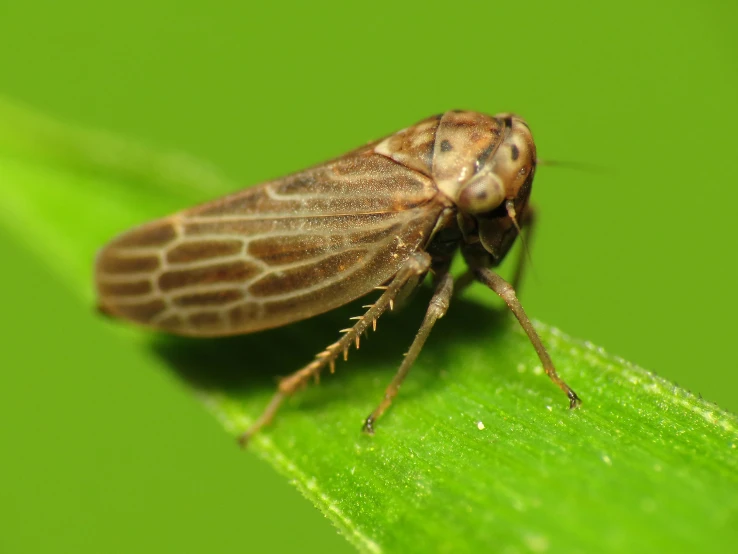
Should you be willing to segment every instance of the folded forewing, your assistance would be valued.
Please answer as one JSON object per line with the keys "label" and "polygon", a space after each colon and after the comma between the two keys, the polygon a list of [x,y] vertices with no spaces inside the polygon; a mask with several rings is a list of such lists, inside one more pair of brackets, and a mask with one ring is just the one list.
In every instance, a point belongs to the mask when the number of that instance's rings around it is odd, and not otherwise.
{"label": "folded forewing", "polygon": [[137,228],[116,238],[98,256],[96,272],[101,308],[111,314],[174,333],[193,335],[222,335],[244,333],[279,326],[330,310],[361,296],[390,279],[409,256],[425,246],[443,207],[434,184],[426,177],[367,149],[318,167],[219,199]]}

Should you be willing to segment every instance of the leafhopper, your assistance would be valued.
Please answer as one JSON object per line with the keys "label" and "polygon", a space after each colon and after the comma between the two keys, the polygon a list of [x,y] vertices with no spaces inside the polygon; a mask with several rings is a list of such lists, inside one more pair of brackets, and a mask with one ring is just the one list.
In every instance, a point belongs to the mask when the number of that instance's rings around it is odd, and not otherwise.
{"label": "leafhopper", "polygon": [[99,252],[94,273],[102,311],[163,332],[196,337],[212,337],[256,332],[296,322],[336,308],[380,288],[381,296],[335,341],[302,368],[282,380],[264,412],[241,437],[242,444],[273,419],[282,402],[328,366],[332,372],[337,358],[343,357],[395,302],[432,273],[434,292],[423,321],[402,363],[375,410],[365,420],[363,430],[373,434],[376,420],[387,410],[437,321],[447,312],[455,284],[449,270],[452,258],[460,252],[469,268],[457,283],[457,289],[476,280],[490,288],[504,300],[528,336],[549,378],[567,395],[571,409],[581,402],[576,393],[559,377],[546,350],[514,292],[525,259],[522,255],[512,285],[493,271],[509,251],[518,235],[531,229],[534,214],[528,203],[536,167],[536,150],[529,127],[521,117],[505,113],[494,116],[459,110],[442,113],[318,166],[238,192],[139,226],[115,238]]}

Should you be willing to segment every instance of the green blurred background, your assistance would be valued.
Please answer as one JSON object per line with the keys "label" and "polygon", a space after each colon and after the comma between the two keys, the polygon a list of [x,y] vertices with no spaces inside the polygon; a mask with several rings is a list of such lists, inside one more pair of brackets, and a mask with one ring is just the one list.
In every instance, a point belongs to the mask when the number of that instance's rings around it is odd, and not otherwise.
{"label": "green blurred background", "polygon": [[[734,353],[738,271],[735,259],[738,225],[733,214],[738,196],[735,131],[738,127],[738,43],[736,3],[622,2],[598,5],[582,2],[408,2],[336,3],[154,2],[138,0],[100,3],[69,0],[65,2],[0,2],[0,92],[59,118],[188,152],[209,161],[241,183],[251,184],[308,166],[448,108],[519,112],[531,123],[541,158],[594,164],[600,171],[540,168],[533,194],[542,216],[533,248],[534,274],[528,276],[522,296],[529,314],[655,371],[730,410],[738,410],[738,365]],[[82,305],[18,236],[0,225],[0,285],[3,291],[0,387],[0,552],[261,551],[352,551],[320,514],[253,454],[240,452],[212,418],[172,375],[140,370],[144,355],[99,324],[89,305]]]}

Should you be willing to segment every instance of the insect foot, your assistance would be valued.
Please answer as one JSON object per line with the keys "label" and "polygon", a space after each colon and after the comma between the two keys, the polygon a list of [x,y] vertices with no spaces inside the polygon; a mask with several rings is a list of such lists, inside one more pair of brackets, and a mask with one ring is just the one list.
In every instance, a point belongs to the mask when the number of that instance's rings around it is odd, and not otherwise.
{"label": "insect foot", "polygon": [[362,431],[367,434],[370,435],[374,435],[375,431],[374,430],[374,426],[375,418],[371,415],[369,415],[366,419],[362,427]]}

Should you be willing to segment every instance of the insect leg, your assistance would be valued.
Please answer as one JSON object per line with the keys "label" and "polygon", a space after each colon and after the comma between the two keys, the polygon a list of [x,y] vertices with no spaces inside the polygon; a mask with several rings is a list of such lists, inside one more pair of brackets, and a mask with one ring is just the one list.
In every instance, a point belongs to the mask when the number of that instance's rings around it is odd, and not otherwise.
{"label": "insect leg", "polygon": [[453,291],[453,279],[447,268],[437,273],[436,289],[430,303],[424,319],[399,369],[385,392],[383,399],[377,407],[366,419],[363,427],[364,431],[370,434],[374,434],[374,423],[390,405],[393,399],[397,394],[403,381],[407,375],[412,365],[419,354],[434,325],[447,311]]}
{"label": "insect leg", "polygon": [[529,204],[526,209],[520,224],[523,235],[521,237],[523,245],[517,261],[516,269],[512,281],[512,286],[515,291],[519,291],[525,267],[528,260],[532,238],[536,220],[536,210],[533,206]]}
{"label": "insect leg", "polygon": [[317,375],[327,364],[333,366],[337,357],[341,354],[346,358],[348,351],[352,344],[358,344],[359,338],[370,326],[374,327],[378,318],[388,309],[393,309],[395,299],[406,284],[414,278],[426,274],[431,264],[431,258],[426,252],[420,252],[412,255],[400,269],[380,297],[356,323],[353,327],[344,330],[343,336],[316,356],[316,359],[291,375],[281,380],[277,391],[264,411],[249,429],[238,438],[240,443],[243,447],[252,436],[264,426],[270,423],[284,400],[306,384],[309,380]]}
{"label": "insect leg", "polygon": [[[520,285],[529,256],[528,254],[535,225],[536,217],[536,211],[533,206],[529,205],[525,211],[522,219],[519,223],[522,231],[521,239],[524,244],[518,258],[512,282],[513,290],[520,290]],[[461,294],[467,287],[477,280],[476,276],[473,270],[469,269],[456,279],[455,288],[457,295]]]}
{"label": "insect leg", "polygon": [[566,394],[570,401],[570,408],[574,408],[582,402],[577,395],[558,375],[548,353],[543,345],[530,320],[516,296],[514,288],[505,280],[488,268],[475,268],[474,272],[478,280],[490,288],[503,299],[515,316],[526,333],[541,361],[544,369],[549,378]]}

